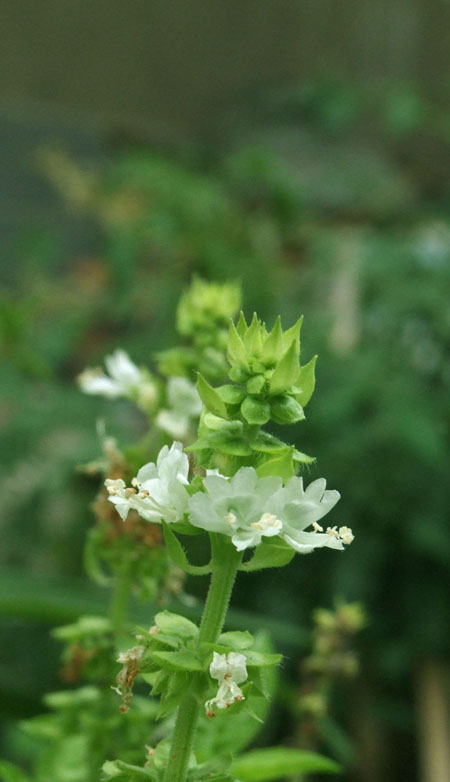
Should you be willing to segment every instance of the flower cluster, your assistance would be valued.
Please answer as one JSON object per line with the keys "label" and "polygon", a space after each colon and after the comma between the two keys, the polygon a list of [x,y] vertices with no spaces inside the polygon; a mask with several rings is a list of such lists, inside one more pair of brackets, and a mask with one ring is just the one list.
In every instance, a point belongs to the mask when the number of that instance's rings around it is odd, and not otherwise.
{"label": "flower cluster", "polygon": [[130,509],[135,509],[146,521],[171,523],[182,520],[186,512],[193,526],[230,537],[235,548],[240,551],[259,545],[263,538],[279,536],[298,553],[308,553],[319,547],[342,549],[354,539],[349,527],[329,527],[324,531],[319,522],[335,505],[340,497],[339,492],[326,489],[326,479],[316,479],[304,490],[302,478],[292,477],[284,486],[281,478],[276,476],[259,477],[253,467],[241,467],[231,479],[212,471],[202,480],[205,491],[199,491],[190,497],[187,489],[188,481],[189,463],[180,443],[174,442],[170,449],[166,445],[160,452],[156,464],[150,463],[141,468],[132,482],[132,488],[127,488],[123,479],[107,479],[105,483],[112,502],[124,521]]}
{"label": "flower cluster", "polygon": [[329,528],[324,532],[318,521],[334,507],[340,497],[338,491],[326,490],[326,481],[322,479],[315,480],[304,490],[302,478],[293,477],[283,486],[280,478],[273,476],[259,478],[255,469],[243,467],[230,479],[217,475],[207,476],[203,481],[206,493],[198,492],[189,500],[190,521],[195,526],[229,536],[237,550],[241,551],[258,545],[263,538],[278,535],[299,553],[307,553],[316,548],[325,546],[341,550],[344,544],[350,544],[354,537],[348,527]]}
{"label": "flower cluster", "polygon": [[127,488],[125,482],[121,479],[106,479],[105,485],[109,494],[109,499],[115,506],[122,519],[125,520],[130,510],[136,510],[146,521],[159,523],[163,520],[170,523],[182,519],[187,510],[189,496],[185,487],[188,483],[189,464],[187,455],[183,452],[181,443],[175,441],[171,447],[164,446],[159,453],[156,464],[152,462],[143,466],[133,480],[131,488]]}

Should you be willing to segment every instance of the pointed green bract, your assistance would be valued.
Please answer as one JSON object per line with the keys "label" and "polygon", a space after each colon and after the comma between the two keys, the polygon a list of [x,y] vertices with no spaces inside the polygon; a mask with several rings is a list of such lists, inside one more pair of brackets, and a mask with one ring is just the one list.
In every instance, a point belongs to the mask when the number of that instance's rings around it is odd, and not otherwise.
{"label": "pointed green bract", "polygon": [[299,356],[300,350],[300,335],[301,329],[303,322],[303,314],[293,326],[284,333],[285,344],[289,344],[293,338],[296,343]]}
{"label": "pointed green bract", "polygon": [[260,357],[262,355],[263,343],[263,336],[265,332],[264,326],[259,320],[255,312],[254,314],[250,326],[244,336],[243,340],[247,353],[256,357]]}
{"label": "pointed green bract", "polygon": [[315,385],[315,367],[318,356],[314,356],[307,364],[301,367],[299,382],[297,382],[297,390],[295,394],[295,397],[298,403],[303,407],[308,403],[314,391]]}
{"label": "pointed green bract", "polygon": [[231,320],[229,331],[227,351],[228,360],[232,366],[237,366],[248,370],[247,352],[243,341],[232,321]]}
{"label": "pointed green bract", "polygon": [[203,403],[211,412],[220,417],[227,418],[227,409],[219,393],[199,374],[197,384],[197,389],[200,397]]}
{"label": "pointed green bract", "polygon": [[264,345],[264,353],[265,359],[269,366],[276,363],[283,351],[283,333],[280,316],[278,316],[274,326],[267,338]]}
{"label": "pointed green bract", "polygon": [[257,467],[257,472],[259,477],[264,477],[273,475],[281,477],[285,482],[295,475],[296,470],[294,464],[293,454],[295,450],[293,447],[286,446],[284,452],[281,454],[265,461]]}
{"label": "pointed green bract", "polygon": [[241,310],[239,317],[238,322],[236,326],[237,331],[240,337],[242,338],[245,333],[246,332],[248,327],[245,318],[244,314]]}
{"label": "pointed green bract", "polygon": [[272,394],[280,393],[286,390],[296,383],[300,374],[300,368],[298,354],[298,347],[295,338],[291,343],[288,349],[281,360],[276,366],[270,381],[270,390]]}

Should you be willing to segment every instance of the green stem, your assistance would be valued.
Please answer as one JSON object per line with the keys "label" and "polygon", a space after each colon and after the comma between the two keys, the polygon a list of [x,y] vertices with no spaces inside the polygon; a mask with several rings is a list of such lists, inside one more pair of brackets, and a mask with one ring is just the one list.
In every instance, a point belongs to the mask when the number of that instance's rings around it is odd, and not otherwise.
{"label": "green stem", "polygon": [[120,635],[125,621],[130,596],[131,586],[131,568],[128,561],[126,565],[116,571],[114,575],[115,576],[114,587],[109,608],[109,616],[115,636]]}
{"label": "green stem", "polygon": [[[215,643],[222,629],[226,615],[237,570],[243,555],[236,551],[234,547],[228,543],[220,543],[214,534],[211,538],[212,544],[212,566],[213,570],[207,599],[200,627],[198,643]],[[184,782],[186,777],[188,765],[196,730],[200,707],[198,700],[193,693],[189,692],[180,704],[171,744],[171,749],[164,782]]]}

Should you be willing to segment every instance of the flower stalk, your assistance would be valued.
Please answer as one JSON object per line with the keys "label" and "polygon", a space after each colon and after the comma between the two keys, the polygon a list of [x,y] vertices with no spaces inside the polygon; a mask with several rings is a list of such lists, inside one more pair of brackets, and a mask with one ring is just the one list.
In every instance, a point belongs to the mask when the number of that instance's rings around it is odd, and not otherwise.
{"label": "flower stalk", "polygon": [[[209,590],[203,614],[197,643],[216,643],[224,624],[237,571],[243,557],[230,543],[220,541],[217,535],[211,534],[212,562],[212,573]],[[184,782],[187,772],[189,760],[193,746],[200,708],[200,703],[195,694],[191,690],[181,703],[178,710],[164,782]]]}

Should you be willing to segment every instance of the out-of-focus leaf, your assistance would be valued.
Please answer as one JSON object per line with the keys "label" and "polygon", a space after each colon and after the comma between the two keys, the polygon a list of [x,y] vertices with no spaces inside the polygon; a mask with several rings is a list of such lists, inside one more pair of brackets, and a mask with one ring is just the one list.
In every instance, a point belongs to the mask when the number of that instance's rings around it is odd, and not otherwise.
{"label": "out-of-focus leaf", "polygon": [[291,748],[276,747],[254,750],[234,759],[231,769],[233,774],[243,782],[270,782],[287,777],[305,773],[339,773],[340,769],[339,765],[333,761],[315,753]]}

